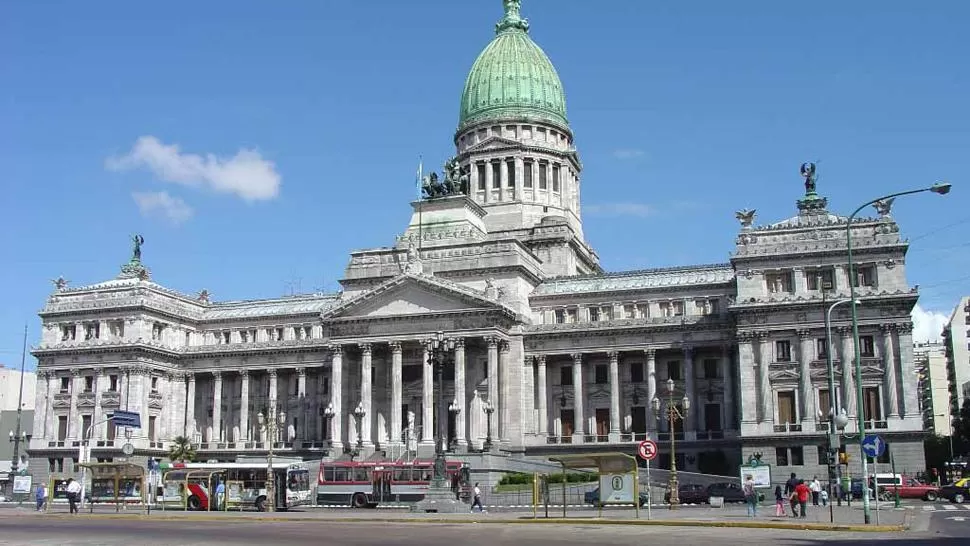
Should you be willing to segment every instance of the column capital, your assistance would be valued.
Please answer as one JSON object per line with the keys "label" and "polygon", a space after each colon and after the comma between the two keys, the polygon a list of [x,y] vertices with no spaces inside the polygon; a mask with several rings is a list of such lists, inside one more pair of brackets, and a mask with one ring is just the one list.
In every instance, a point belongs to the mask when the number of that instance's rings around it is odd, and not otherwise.
{"label": "column capital", "polygon": [[247,380],[249,377],[250,373],[248,369],[240,369],[242,370],[238,370],[238,372],[240,376],[243,380]]}
{"label": "column capital", "polygon": [[485,339],[488,348],[491,349],[497,347],[497,346],[499,342],[499,338],[495,336],[486,336]]}
{"label": "column capital", "polygon": [[692,360],[694,351],[694,347],[688,344],[684,344],[680,347],[684,355],[685,359]]}
{"label": "column capital", "polygon": [[839,334],[844,338],[848,338],[852,337],[852,328],[849,326],[840,326],[836,328],[836,329]]}
{"label": "column capital", "polygon": [[800,329],[796,331],[796,334],[800,340],[804,341],[810,338],[811,336],[811,331],[807,329]]}
{"label": "column capital", "polygon": [[194,372],[188,371],[184,373],[183,378],[189,383],[193,383],[193,385],[196,381],[196,375]]}
{"label": "column capital", "polygon": [[501,353],[506,353],[510,352],[510,344],[508,340],[501,340],[499,345],[499,349]]}
{"label": "column capital", "polygon": [[451,339],[453,339],[455,344],[455,348],[464,350],[465,346],[465,338],[463,337],[455,337]]}
{"label": "column capital", "polygon": [[76,368],[70,370],[70,375],[71,373],[72,378],[76,378],[80,376],[81,374],[80,370]]}
{"label": "column capital", "polygon": [[758,332],[753,332],[753,334],[759,341],[760,342],[764,342],[768,339],[769,335],[769,331],[756,331]]}
{"label": "column capital", "polygon": [[607,351],[607,355],[612,363],[613,362],[618,361],[619,352],[617,351]]}
{"label": "column capital", "polygon": [[370,343],[359,343],[358,346],[362,352],[363,356],[370,356],[372,353],[372,347]]}
{"label": "column capital", "polygon": [[535,356],[538,365],[541,366],[545,366],[546,364],[546,355],[544,354],[540,354]]}
{"label": "column capital", "polygon": [[389,344],[390,350],[391,348],[392,353],[401,353],[403,349],[402,347],[402,343],[399,341],[390,341]]}
{"label": "column capital", "polygon": [[656,358],[657,349],[653,348],[647,348],[643,350],[643,351],[648,360],[652,360]]}
{"label": "column capital", "polygon": [[266,370],[267,374],[272,378],[273,378],[277,377],[278,370],[275,368],[270,368]]}
{"label": "column capital", "polygon": [[334,357],[343,355],[343,346],[340,344],[329,344],[328,348]]}
{"label": "column capital", "polygon": [[575,365],[582,365],[583,353],[572,353],[571,356]]}
{"label": "column capital", "polygon": [[891,332],[897,329],[897,324],[893,323],[884,323],[879,325],[880,331],[886,334]]}
{"label": "column capital", "polygon": [[896,324],[896,328],[900,335],[907,335],[912,333],[914,326],[912,322],[904,322]]}
{"label": "column capital", "polygon": [[221,381],[222,377],[222,372],[218,370],[216,370],[211,372],[215,380]]}
{"label": "column capital", "polygon": [[95,369],[95,373],[97,377],[101,377],[105,376],[106,372],[104,367],[99,367]]}
{"label": "column capital", "polygon": [[296,369],[299,377],[301,378],[305,378],[307,374],[307,370],[305,367],[301,367]]}

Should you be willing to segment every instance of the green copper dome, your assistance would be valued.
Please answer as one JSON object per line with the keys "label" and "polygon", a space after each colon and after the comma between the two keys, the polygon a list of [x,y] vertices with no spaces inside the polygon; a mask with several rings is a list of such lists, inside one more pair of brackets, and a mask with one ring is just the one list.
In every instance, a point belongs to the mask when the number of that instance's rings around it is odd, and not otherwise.
{"label": "green copper dome", "polygon": [[496,24],[496,36],[476,59],[467,78],[461,100],[459,131],[470,125],[493,120],[504,120],[543,121],[568,129],[564,92],[559,76],[546,54],[528,35],[529,23],[519,15],[520,0],[503,0],[506,15]]}

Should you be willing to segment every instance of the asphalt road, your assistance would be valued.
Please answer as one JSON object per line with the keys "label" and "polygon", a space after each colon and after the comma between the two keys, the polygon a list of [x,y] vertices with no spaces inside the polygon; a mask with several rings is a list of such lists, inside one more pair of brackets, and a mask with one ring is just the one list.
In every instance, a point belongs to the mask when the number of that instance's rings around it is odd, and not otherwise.
{"label": "asphalt road", "polygon": [[664,545],[702,544],[795,546],[821,544],[871,545],[889,542],[900,546],[949,545],[966,544],[966,538],[946,538],[936,533],[904,534],[885,534],[750,529],[573,525],[415,524],[379,523],[373,525],[319,521],[275,522],[163,521],[88,518],[81,516],[74,518],[55,518],[41,517],[3,518],[0,522],[0,544],[76,546],[87,545],[164,546],[286,544],[373,546],[403,545],[438,546],[474,543],[492,545],[623,545],[639,544]]}

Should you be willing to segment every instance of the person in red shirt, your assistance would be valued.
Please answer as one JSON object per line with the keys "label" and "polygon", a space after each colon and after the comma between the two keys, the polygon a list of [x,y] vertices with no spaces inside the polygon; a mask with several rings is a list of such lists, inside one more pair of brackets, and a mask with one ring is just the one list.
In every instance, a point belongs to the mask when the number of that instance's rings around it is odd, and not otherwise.
{"label": "person in red shirt", "polygon": [[804,480],[799,480],[794,492],[797,497],[798,503],[800,507],[800,518],[806,518],[806,508],[811,492],[810,488],[805,484]]}

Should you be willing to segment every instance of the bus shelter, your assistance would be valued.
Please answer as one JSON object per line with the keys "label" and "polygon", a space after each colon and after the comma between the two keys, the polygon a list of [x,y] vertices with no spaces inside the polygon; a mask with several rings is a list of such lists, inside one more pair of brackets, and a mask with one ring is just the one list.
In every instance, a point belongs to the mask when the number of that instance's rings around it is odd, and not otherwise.
{"label": "bus shelter", "polygon": [[116,508],[116,512],[128,504],[147,504],[146,495],[146,475],[144,467],[130,463],[121,463],[84,463],[79,465],[90,473],[91,479],[91,491],[88,499],[91,504],[98,503],[113,503]]}
{"label": "bus shelter", "polygon": [[67,479],[77,477],[73,474],[65,473],[55,473],[48,476],[48,496],[45,505],[45,511],[50,511],[52,504],[61,504],[65,505],[68,503],[67,486]]}
{"label": "bus shelter", "polygon": [[640,501],[637,458],[628,454],[619,452],[566,455],[553,457],[549,460],[561,464],[563,471],[563,517],[566,518],[566,482],[565,478],[567,470],[585,470],[596,469],[599,477],[599,513],[601,517],[603,505],[614,504],[633,504],[638,518],[639,514]]}

